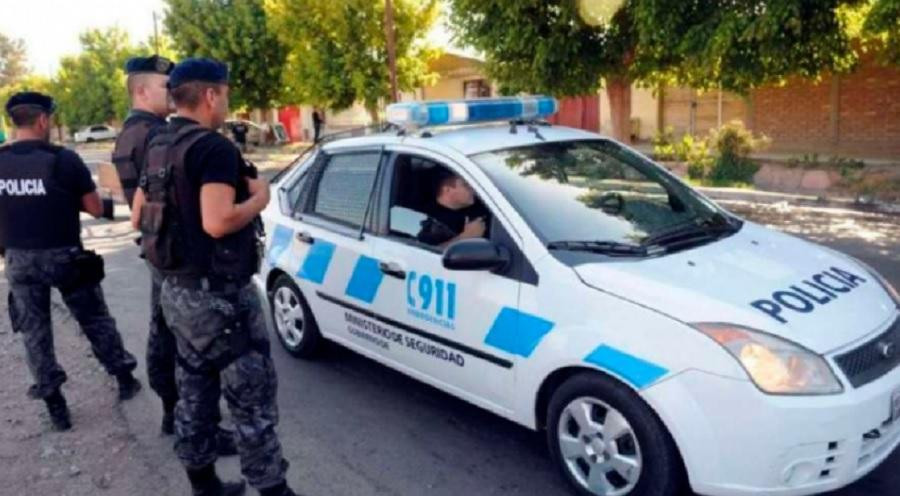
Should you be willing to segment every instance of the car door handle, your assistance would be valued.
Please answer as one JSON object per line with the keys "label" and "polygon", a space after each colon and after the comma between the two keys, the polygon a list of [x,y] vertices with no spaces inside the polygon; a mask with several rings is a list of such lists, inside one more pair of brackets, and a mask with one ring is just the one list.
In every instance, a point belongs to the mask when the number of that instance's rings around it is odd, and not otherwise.
{"label": "car door handle", "polygon": [[406,278],[406,273],[397,263],[391,262],[380,262],[379,265],[380,270],[385,274],[392,277],[405,280]]}
{"label": "car door handle", "polygon": [[312,244],[314,243],[314,239],[309,233],[304,231],[301,231],[296,233],[296,238],[300,241],[307,244]]}

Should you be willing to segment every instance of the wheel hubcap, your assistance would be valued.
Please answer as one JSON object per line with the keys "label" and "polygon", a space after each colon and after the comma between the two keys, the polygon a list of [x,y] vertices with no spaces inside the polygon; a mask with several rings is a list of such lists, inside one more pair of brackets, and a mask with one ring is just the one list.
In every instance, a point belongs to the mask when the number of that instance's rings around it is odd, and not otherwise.
{"label": "wheel hubcap", "polygon": [[574,479],[586,490],[599,496],[623,496],[631,492],[637,484],[642,471],[642,459],[640,447],[634,431],[622,413],[596,398],[583,397],[574,400],[566,406],[557,426],[560,449],[565,466]]}
{"label": "wheel hubcap", "polygon": [[275,323],[277,331],[286,344],[291,347],[298,346],[303,336],[304,318],[303,310],[298,297],[292,290],[286,287],[278,288],[273,296],[273,319]]}

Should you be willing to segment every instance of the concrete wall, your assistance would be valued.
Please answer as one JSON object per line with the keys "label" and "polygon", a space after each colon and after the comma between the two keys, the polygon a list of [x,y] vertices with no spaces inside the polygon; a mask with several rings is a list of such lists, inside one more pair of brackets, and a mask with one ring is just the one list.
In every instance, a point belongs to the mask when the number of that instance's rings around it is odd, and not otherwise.
{"label": "concrete wall", "polygon": [[[640,88],[632,85],[631,96],[631,117],[638,120],[640,124],[638,140],[649,140],[656,134],[658,119],[658,101],[652,89]],[[605,89],[600,89],[600,133],[606,135],[612,135],[612,125],[611,110],[607,93]]]}

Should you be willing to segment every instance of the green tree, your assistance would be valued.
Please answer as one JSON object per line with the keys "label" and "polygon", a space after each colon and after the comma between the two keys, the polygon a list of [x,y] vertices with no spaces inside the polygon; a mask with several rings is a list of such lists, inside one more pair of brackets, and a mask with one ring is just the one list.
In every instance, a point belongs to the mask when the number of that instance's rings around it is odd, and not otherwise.
{"label": "green tree", "polygon": [[565,96],[594,93],[605,80],[613,118],[613,133],[618,139],[628,141],[631,81],[652,85],[664,81],[700,87],[720,87],[739,91],[794,75],[815,77],[824,70],[846,70],[856,61],[848,35],[837,11],[840,6],[857,4],[862,0],[699,0],[688,2],[665,0],[624,0],[618,10],[590,8],[617,3],[588,0],[450,0],[453,7],[451,21],[460,41],[486,53],[488,71],[507,92],[537,92]]}
{"label": "green tree", "polygon": [[26,63],[27,57],[24,42],[20,39],[12,39],[0,33],[0,88],[14,83],[26,75],[27,71]]}
{"label": "green tree", "polygon": [[232,104],[236,107],[246,106],[261,108],[268,108],[281,100],[282,78],[287,51],[285,45],[269,30],[262,0],[166,0],[168,7],[164,22],[167,30],[180,54],[184,56],[204,56],[218,59],[229,65]]}
{"label": "green tree", "polygon": [[[328,2],[316,0],[265,0],[270,24],[281,40],[290,48],[284,80],[289,101],[307,103],[334,109],[345,109],[357,101],[362,102],[376,121],[379,101],[390,98],[390,85],[384,22],[384,0],[335,0]],[[424,39],[440,13],[437,0],[395,0],[393,4],[398,86],[401,91],[410,91],[434,81],[435,75],[428,70],[428,62],[439,53],[425,44]]]}
{"label": "green tree", "polygon": [[104,30],[88,30],[80,35],[81,54],[63,57],[60,62],[60,68],[54,80],[52,92],[58,101],[58,120],[72,129],[87,125],[113,121],[124,117],[130,107],[125,82],[124,66],[127,59],[137,54],[138,50],[131,44],[127,33],[118,28],[111,28]]}
{"label": "green tree", "polygon": [[866,17],[863,29],[864,36],[877,40],[883,61],[900,66],[900,0],[876,0],[870,2],[871,8]]}
{"label": "green tree", "polygon": [[636,65],[642,76],[663,75],[672,77],[677,83],[703,89],[720,87],[724,89],[743,93],[754,87],[779,81],[792,75],[813,79],[825,71],[838,72],[850,70],[857,61],[849,28],[841,14],[842,9],[861,4],[860,0],[758,0],[739,2],[727,0],[711,0],[673,3],[665,0],[638,0],[632,5],[640,50]]}

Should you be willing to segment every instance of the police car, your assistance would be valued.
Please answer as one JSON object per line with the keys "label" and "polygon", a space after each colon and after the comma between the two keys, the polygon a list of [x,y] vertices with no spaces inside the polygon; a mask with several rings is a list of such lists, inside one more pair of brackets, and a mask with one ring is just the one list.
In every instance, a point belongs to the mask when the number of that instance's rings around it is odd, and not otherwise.
{"label": "police car", "polygon": [[[273,182],[273,200],[263,215],[267,236],[259,282],[266,289],[279,341],[296,357],[310,357],[325,338],[529,428],[545,431],[552,458],[578,495],[674,495],[685,479],[697,493],[716,495],[807,495],[843,487],[875,469],[900,443],[900,297],[885,279],[853,257],[743,220],[720,207],[641,154],[599,134],[546,124],[540,120],[557,111],[557,101],[544,96],[394,105],[388,108],[388,120],[397,126],[372,135],[330,140],[314,149]],[[435,200],[434,174],[449,172],[465,180],[485,213],[485,234],[441,247],[420,241]]]}

